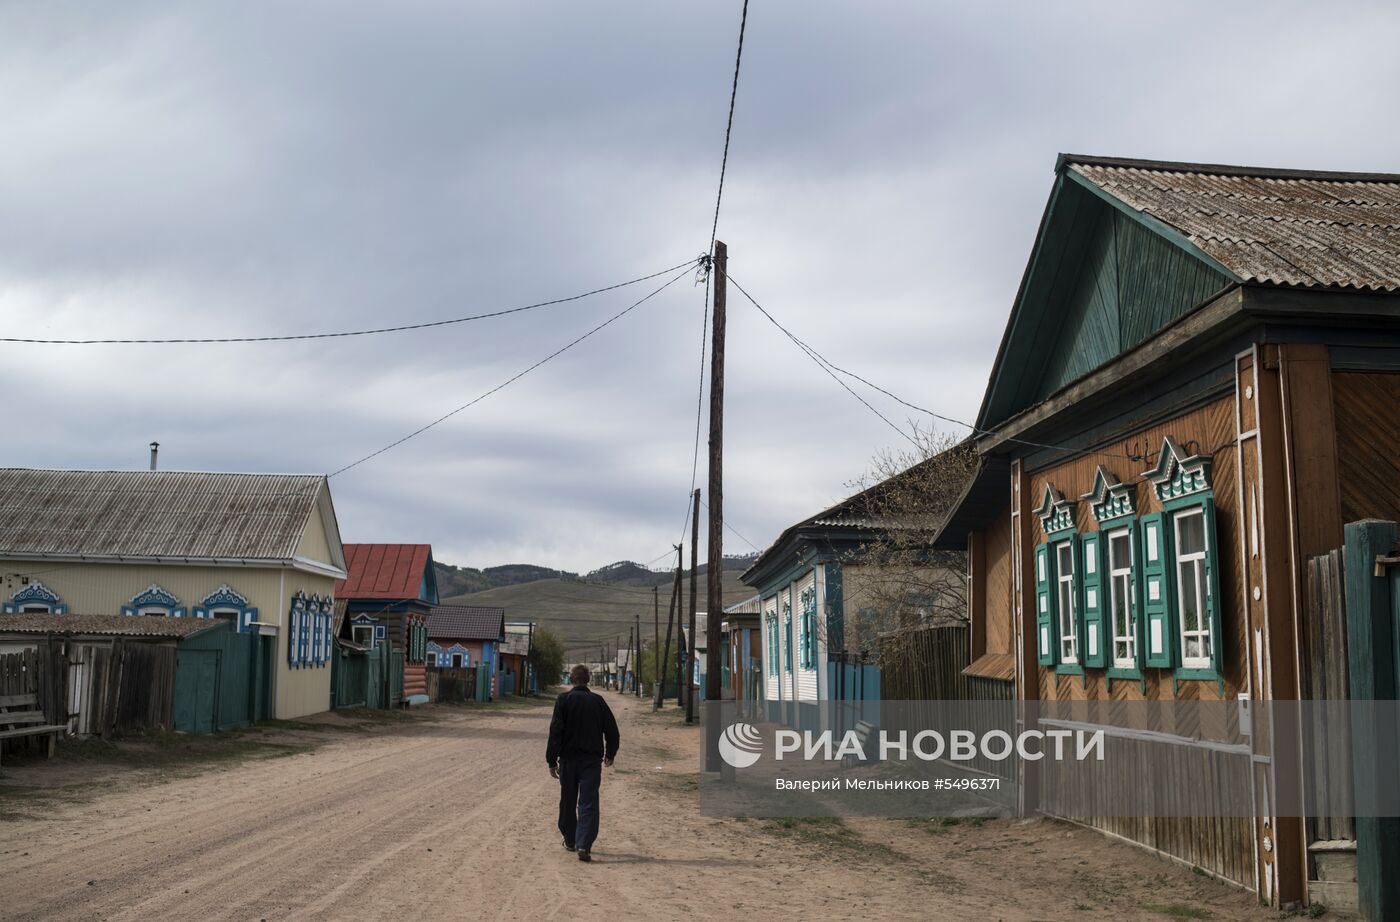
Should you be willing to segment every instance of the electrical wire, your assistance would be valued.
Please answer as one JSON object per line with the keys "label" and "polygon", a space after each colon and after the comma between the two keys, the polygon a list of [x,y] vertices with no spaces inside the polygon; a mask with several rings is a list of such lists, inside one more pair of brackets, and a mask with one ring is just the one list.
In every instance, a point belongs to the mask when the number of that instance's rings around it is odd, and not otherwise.
{"label": "electrical wire", "polygon": [[747,20],[748,0],[744,0],[742,11],[728,113],[718,189],[713,219],[709,253],[713,253],[722,198],[735,109]]}
{"label": "electrical wire", "polygon": [[648,301],[683,277],[700,260],[694,259],[684,265],[681,272],[645,296],[505,381],[464,404],[406,435],[327,475],[332,478],[348,471],[416,437],[491,396],[592,336]]}
{"label": "electrical wire", "polygon": [[[837,372],[861,383],[889,397],[904,406],[942,421],[969,429],[975,435],[994,434],[992,430],[980,428],[974,424],[948,416],[910,402],[857,374],[834,364],[785,327],[729,274],[728,281],[770,322],[854,396],[918,448],[923,449],[913,439],[892,423],[832,373]],[[1034,441],[1012,437],[1006,440],[1021,445],[1050,450],[1070,452],[1079,455],[1099,455],[1138,461],[1142,458],[1124,453],[1107,452]]]}
{"label": "electrical wire", "polygon": [[566,297],[479,314],[437,321],[360,330],[306,334],[230,337],[192,338],[52,339],[0,337],[0,343],[55,345],[119,345],[214,344],[280,342],[355,337],[427,329],[498,317],[571,302],[619,289],[653,279],[682,268],[687,269],[696,264],[696,260],[692,260],[640,277]]}
{"label": "electrical wire", "polygon": [[[727,521],[721,520],[721,524],[737,537],[746,543],[756,552],[761,554],[763,549],[760,548],[733,528]],[[701,502],[705,507],[706,511],[709,512],[710,508],[702,498]]]}

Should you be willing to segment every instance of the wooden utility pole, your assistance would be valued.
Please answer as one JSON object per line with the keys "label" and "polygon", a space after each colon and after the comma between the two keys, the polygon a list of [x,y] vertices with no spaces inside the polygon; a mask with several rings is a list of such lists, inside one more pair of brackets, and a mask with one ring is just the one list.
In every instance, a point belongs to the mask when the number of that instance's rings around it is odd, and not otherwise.
{"label": "wooden utility pole", "polygon": [[654,645],[653,649],[654,671],[654,683],[659,679],[661,648],[659,628],[659,586],[653,586],[654,604]]}
{"label": "wooden utility pole", "polygon": [[677,598],[677,590],[680,584],[680,570],[682,558],[682,545],[676,545],[677,563],[672,583],[672,594],[668,614],[668,623],[665,644],[659,651],[660,657],[658,667],[659,673],[654,705],[654,710],[660,709],[664,698],[664,686],[669,664],[669,656],[673,627],[676,620]]}
{"label": "wooden utility pole", "polygon": [[697,638],[697,606],[699,518],[700,504],[700,491],[697,487],[693,495],[692,526],[692,546],[690,580],[689,625],[687,646],[685,686],[686,724],[694,723],[696,707],[694,698],[696,690],[691,681],[695,673]]}
{"label": "wooden utility pole", "polygon": [[[727,281],[727,245],[716,240],[713,258],[713,319],[710,382],[710,420],[708,493],[709,501],[708,535],[706,697],[708,701],[717,701],[721,698],[720,653],[720,618],[723,608],[722,582],[723,570],[723,498],[722,479],[724,386],[724,362],[726,327]],[[718,720],[711,718],[703,762],[707,771],[718,771]]]}
{"label": "wooden utility pole", "polygon": [[527,694],[535,690],[529,680],[531,674],[533,669],[532,663],[533,649],[533,621],[528,622],[527,647],[527,652],[525,676]]}
{"label": "wooden utility pole", "polygon": [[635,697],[641,697],[641,674],[638,667],[641,663],[641,649],[643,645],[641,640],[640,613],[639,611],[634,614],[636,643],[632,657],[633,661],[633,684]]}

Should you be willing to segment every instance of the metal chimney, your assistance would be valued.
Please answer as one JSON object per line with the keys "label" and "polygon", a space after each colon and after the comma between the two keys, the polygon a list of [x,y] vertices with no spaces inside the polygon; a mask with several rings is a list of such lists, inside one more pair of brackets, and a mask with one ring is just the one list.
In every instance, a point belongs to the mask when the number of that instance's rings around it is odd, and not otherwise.
{"label": "metal chimney", "polygon": [[159,446],[158,442],[154,441],[150,443],[150,471],[157,471],[157,459]]}

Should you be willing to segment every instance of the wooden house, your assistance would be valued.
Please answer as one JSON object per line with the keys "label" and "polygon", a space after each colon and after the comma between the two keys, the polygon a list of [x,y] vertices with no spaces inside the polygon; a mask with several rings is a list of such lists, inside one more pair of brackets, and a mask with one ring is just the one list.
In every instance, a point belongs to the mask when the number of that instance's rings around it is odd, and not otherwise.
{"label": "wooden house", "polygon": [[293,718],[327,710],[330,696],[331,608],[335,581],[345,575],[343,554],[329,487],[325,476],[148,471],[123,472],[0,469],[0,626],[7,616],[48,613],[225,621],[256,649],[258,700],[270,703],[270,717]]}
{"label": "wooden house", "polygon": [[483,699],[494,699],[500,692],[501,648],[506,641],[505,610],[499,607],[452,605],[437,605],[432,608],[428,622],[427,658],[429,666],[460,668],[473,667],[477,669],[479,681],[483,684],[479,697]]}
{"label": "wooden house", "polygon": [[497,673],[497,681],[502,697],[513,695],[524,695],[532,693],[529,676],[528,661],[533,629],[532,622],[507,622],[504,627],[504,639],[501,645]]}
{"label": "wooden house", "polygon": [[347,577],[336,585],[337,597],[345,602],[345,614],[339,636],[366,650],[382,650],[389,672],[389,692],[383,706],[392,707],[407,703],[410,697],[426,695],[425,667],[428,645],[427,621],[429,612],[439,599],[430,544],[345,544]]}
{"label": "wooden house", "polygon": [[[1342,546],[1343,523],[1400,512],[1400,176],[1247,168],[1064,155],[1056,163],[1053,186],[978,415],[979,472],[938,539],[968,552],[974,673],[1014,681],[1018,698],[1029,701],[1266,701],[1321,697],[1317,679],[1337,638],[1309,604],[1308,562]],[[1274,905],[1310,899],[1332,905],[1345,902],[1347,884],[1321,880],[1315,818],[1274,816],[1268,806],[1301,781],[1275,775],[1276,755],[1298,744],[1296,728],[1255,735],[1241,753],[1259,805],[1255,818],[1077,819],[1251,889]],[[1147,745],[1134,784],[1172,787],[1193,775],[1166,766],[1198,765],[1226,751],[1210,727],[1166,727]],[[1025,807],[1053,813],[1059,792],[1045,779],[1026,778]]]}
{"label": "wooden house", "polygon": [[748,599],[725,608],[721,631],[725,646],[722,667],[725,684],[722,697],[742,702],[756,702],[762,698],[762,641],[761,637],[762,599],[758,594]]}
{"label": "wooden house", "polygon": [[[880,543],[891,529],[903,526],[889,515],[882,498],[897,478],[890,478],[784,530],[777,540],[757,557],[741,579],[758,592],[762,630],[760,661],[763,667],[762,700],[804,706],[833,698],[834,685],[844,687],[837,666],[859,661],[876,646],[883,625],[898,623],[906,626],[942,624],[963,616],[956,598],[915,591],[900,596],[899,586],[934,585],[941,581],[937,576],[915,580],[903,579],[870,559],[870,548]],[[947,560],[931,556],[927,564],[928,573],[950,574]],[[960,551],[951,555],[961,562]]]}

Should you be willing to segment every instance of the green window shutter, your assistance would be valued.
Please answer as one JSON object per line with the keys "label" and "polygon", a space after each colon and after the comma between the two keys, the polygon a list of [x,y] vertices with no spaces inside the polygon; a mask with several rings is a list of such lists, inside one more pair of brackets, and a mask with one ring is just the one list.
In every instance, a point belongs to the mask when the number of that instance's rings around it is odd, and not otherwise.
{"label": "green window shutter", "polygon": [[1106,664],[1111,638],[1105,638],[1105,607],[1103,571],[1104,561],[1102,532],[1088,532],[1078,537],[1080,578],[1080,602],[1081,618],[1080,657],[1082,664],[1088,667],[1101,668]]}
{"label": "green window shutter", "polygon": [[1210,632],[1210,653],[1211,667],[1217,676],[1223,675],[1222,669],[1223,659],[1222,604],[1219,587],[1219,553],[1214,504],[1212,499],[1206,499],[1203,503],[1203,508],[1206,542],[1205,575],[1206,608]]}
{"label": "green window shutter", "polygon": [[1038,657],[1039,665],[1052,666],[1056,663],[1057,638],[1056,600],[1054,591],[1054,562],[1050,554],[1048,543],[1040,543],[1035,548],[1035,593]]}
{"label": "green window shutter", "polygon": [[1171,668],[1175,666],[1178,642],[1175,607],[1173,603],[1174,585],[1172,570],[1172,542],[1168,519],[1163,513],[1142,516],[1140,520],[1142,556],[1144,662],[1146,666],[1156,668]]}
{"label": "green window shutter", "polygon": [[783,647],[784,671],[790,674],[793,670],[793,636],[791,607],[790,602],[784,607],[783,626]]}

